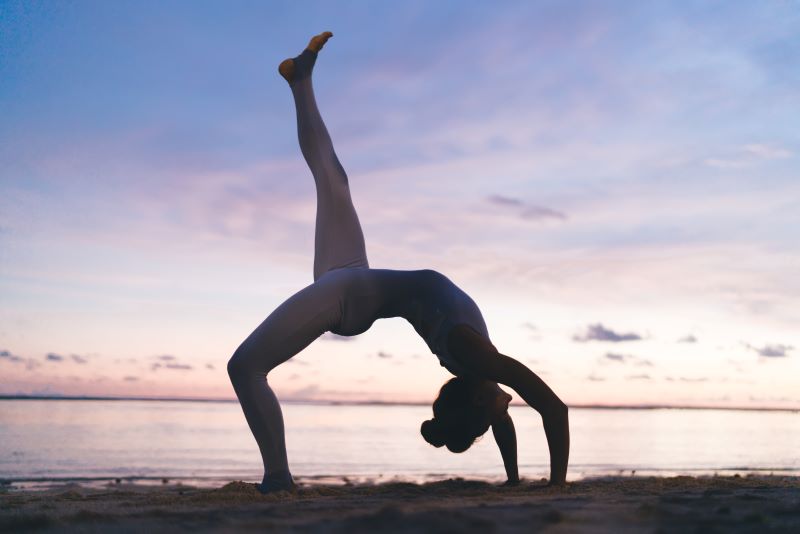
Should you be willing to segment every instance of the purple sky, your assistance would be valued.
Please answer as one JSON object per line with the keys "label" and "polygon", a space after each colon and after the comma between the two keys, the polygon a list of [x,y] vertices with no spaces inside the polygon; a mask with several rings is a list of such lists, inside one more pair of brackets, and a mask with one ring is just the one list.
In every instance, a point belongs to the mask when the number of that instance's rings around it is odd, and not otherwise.
{"label": "purple sky", "polygon": [[[314,76],[318,101],[350,181],[373,267],[434,268],[448,275],[479,302],[497,348],[531,366],[569,403],[654,403],[800,407],[800,128],[800,10],[795,2],[386,2],[108,2],[42,3],[5,1],[0,10],[0,392],[233,397],[224,366],[236,346],[282,300],[311,281],[314,211],[313,182],[297,146],[291,95],[275,69],[282,58],[298,54],[312,34],[329,29],[335,34],[320,56]],[[351,341],[323,338],[274,373],[271,381],[282,398],[427,400],[448,376],[405,322],[390,319]]]}

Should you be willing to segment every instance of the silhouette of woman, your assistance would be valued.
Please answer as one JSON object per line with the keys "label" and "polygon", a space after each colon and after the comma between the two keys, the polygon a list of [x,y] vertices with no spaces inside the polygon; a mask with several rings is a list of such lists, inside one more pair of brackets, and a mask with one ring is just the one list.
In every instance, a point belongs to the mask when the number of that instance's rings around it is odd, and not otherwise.
{"label": "silhouette of woman", "polygon": [[541,414],[550,452],[550,484],[564,484],[568,464],[569,436],[567,407],[538,376],[514,359],[499,353],[490,341],[482,315],[473,300],[443,275],[431,270],[403,271],[369,268],[363,234],[350,194],[348,179],[334,151],[332,142],[316,105],[311,78],[317,55],[333,33],[325,32],[313,37],[301,55],[281,62],[279,72],[289,83],[295,101],[300,149],[316,182],[317,202],[314,268],[314,283],[296,293],[270,314],[237,349],[228,364],[229,376],[262,455],[265,473],[257,489],[265,493],[294,487],[287,460],[282,413],[277,399],[266,380],[270,371],[296,354],[326,331],[349,337],[367,331],[377,318],[404,317],[438,357],[441,364],[457,377],[444,384],[433,406],[434,418],[423,422],[420,430],[425,440],[437,447],[445,446],[453,452],[462,452],[491,427],[499,447],[510,486],[519,483],[515,429],[507,410],[511,397],[497,386],[499,382],[515,390],[525,402]]}

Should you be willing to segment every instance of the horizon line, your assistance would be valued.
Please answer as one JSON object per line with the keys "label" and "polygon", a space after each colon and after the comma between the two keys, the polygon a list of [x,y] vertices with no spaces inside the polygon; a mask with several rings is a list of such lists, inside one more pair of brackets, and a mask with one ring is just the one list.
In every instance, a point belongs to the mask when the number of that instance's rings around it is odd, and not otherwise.
{"label": "horizon line", "polygon": [[[234,398],[170,397],[116,396],[45,395],[0,394],[0,401],[7,400],[55,400],[78,401],[132,401],[167,402],[234,403],[239,401]],[[656,410],[660,409],[681,410],[707,410],[752,411],[800,412],[800,407],[753,407],[731,406],[695,405],[641,404],[626,405],[622,404],[568,404],[568,408],[595,410]],[[379,406],[429,406],[431,402],[415,401],[392,401],[370,400],[359,401],[349,400],[314,399],[285,399],[280,402],[291,404],[322,405]],[[511,406],[529,406],[522,403],[512,403]]]}

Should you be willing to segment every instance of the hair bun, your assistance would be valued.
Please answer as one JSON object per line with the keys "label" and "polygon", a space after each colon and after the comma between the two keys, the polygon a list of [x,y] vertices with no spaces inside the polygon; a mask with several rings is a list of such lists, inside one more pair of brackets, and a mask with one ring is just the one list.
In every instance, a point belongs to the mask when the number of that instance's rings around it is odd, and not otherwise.
{"label": "hair bun", "polygon": [[436,447],[442,447],[446,441],[446,437],[444,436],[443,429],[439,421],[435,419],[427,420],[422,423],[420,431],[423,437],[427,442]]}

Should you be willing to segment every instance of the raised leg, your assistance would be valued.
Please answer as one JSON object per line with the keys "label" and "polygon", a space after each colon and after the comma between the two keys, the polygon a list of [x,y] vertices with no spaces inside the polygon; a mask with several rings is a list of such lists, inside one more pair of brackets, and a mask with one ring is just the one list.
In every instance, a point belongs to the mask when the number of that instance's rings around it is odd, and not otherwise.
{"label": "raised leg", "polygon": [[301,150],[315,180],[317,196],[314,271],[315,280],[329,270],[345,267],[368,267],[363,232],[351,198],[347,176],[335,153],[331,139],[317,106],[312,85],[312,73],[318,52],[332,34],[326,32],[313,38],[306,49],[298,57],[280,63],[279,71],[289,82],[293,95],[296,109],[298,134]]}
{"label": "raised leg", "polygon": [[256,440],[263,460],[265,475],[259,489],[264,492],[290,488],[293,484],[287,460],[282,412],[276,396],[268,384],[267,375],[274,368],[302,350],[323,333],[339,323],[341,313],[338,300],[332,297],[325,284],[313,284],[300,291],[286,301],[264,320],[240,346],[228,363],[228,373],[250,428]]}

